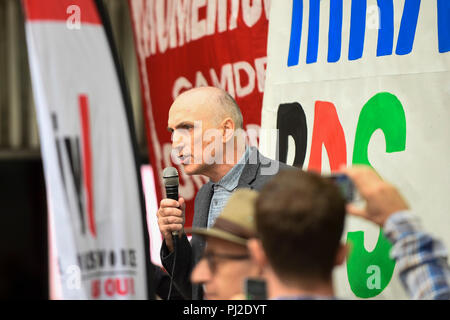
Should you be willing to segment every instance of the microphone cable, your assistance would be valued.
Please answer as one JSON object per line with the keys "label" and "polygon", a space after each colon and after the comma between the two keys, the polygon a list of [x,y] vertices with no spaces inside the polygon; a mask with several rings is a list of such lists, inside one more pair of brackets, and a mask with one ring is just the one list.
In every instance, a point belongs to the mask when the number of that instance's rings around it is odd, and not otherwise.
{"label": "microphone cable", "polygon": [[[174,280],[174,275],[176,263],[178,247],[178,234],[177,234],[172,237],[173,241],[174,257],[171,274],[170,277],[171,280],[170,281],[169,290],[167,298],[167,300],[170,300],[171,295],[172,291],[172,288]],[[180,294],[182,294],[181,291]]]}

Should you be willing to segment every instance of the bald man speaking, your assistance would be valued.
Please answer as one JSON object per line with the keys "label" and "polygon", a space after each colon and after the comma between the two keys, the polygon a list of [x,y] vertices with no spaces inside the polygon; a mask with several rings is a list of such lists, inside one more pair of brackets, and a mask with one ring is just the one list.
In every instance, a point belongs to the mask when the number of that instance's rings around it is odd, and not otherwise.
{"label": "bald man speaking", "polygon": [[[248,188],[258,190],[274,175],[283,169],[292,168],[282,163],[267,158],[261,155],[256,148],[247,146],[241,110],[233,98],[226,91],[213,87],[200,87],[182,93],[174,102],[169,110],[168,129],[172,134],[172,156],[181,163],[187,175],[205,175],[211,180],[200,188],[195,198],[194,207],[193,227],[208,228],[212,226],[224,207],[232,192],[238,188]],[[190,243],[184,231],[184,221],[185,201],[181,196],[178,201],[170,199],[162,199],[157,214],[159,227],[164,239],[161,251],[161,259],[165,269],[171,272],[174,258],[172,231],[178,231],[179,236],[175,269],[172,275],[176,289],[187,299],[202,299],[203,295],[201,286],[191,284],[190,275],[195,265],[200,259],[205,245],[203,237],[193,235]],[[221,258],[216,258],[221,260],[218,265],[231,262]]]}

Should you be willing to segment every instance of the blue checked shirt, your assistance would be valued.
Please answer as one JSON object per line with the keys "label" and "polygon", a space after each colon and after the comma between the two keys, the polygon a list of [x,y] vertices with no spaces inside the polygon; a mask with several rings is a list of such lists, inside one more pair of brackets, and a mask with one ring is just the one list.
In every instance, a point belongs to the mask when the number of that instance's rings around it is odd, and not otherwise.
{"label": "blue checked shirt", "polygon": [[213,185],[213,194],[210,205],[208,217],[207,228],[212,227],[215,221],[222,211],[232,193],[236,188],[245,165],[248,159],[250,151],[250,148],[247,147],[245,152],[237,164],[233,166],[231,170],[218,182]]}
{"label": "blue checked shirt", "polygon": [[424,232],[421,226],[418,218],[408,211],[403,211],[394,214],[388,218],[384,226],[383,231],[386,237],[390,240],[393,245],[390,253],[392,258],[396,260],[396,268],[398,268],[401,280],[403,284],[409,293],[412,299],[450,299],[450,269],[447,260],[447,251],[443,243],[439,240]]}

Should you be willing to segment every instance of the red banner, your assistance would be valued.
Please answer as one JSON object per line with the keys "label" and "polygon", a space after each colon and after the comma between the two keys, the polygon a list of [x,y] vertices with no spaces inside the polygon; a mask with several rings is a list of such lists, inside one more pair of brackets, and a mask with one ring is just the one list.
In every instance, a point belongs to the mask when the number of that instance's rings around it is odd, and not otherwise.
{"label": "red banner", "polygon": [[151,163],[155,170],[155,184],[159,202],[165,193],[162,181],[162,169],[168,166],[176,166],[180,176],[180,195],[187,200],[186,219],[186,227],[191,226],[193,215],[193,201],[198,190],[208,179],[200,176],[188,176],[184,173],[183,168],[172,163],[170,155],[171,149],[171,136],[167,129],[168,111],[175,98],[182,92],[191,88],[203,86],[214,86],[222,88],[233,96],[241,108],[244,119],[244,127],[249,135],[250,144],[257,145],[257,136],[249,132],[258,132],[260,124],[266,66],[268,21],[270,1],[266,0],[129,0],[132,18],[141,84],[144,112]]}
{"label": "red banner", "polygon": [[90,24],[101,25],[102,23],[95,6],[95,3],[91,0],[36,0],[22,0],[26,8],[27,18],[28,21],[57,21],[62,22],[71,21],[72,17],[71,15],[79,11],[78,17],[77,17],[82,24]]}

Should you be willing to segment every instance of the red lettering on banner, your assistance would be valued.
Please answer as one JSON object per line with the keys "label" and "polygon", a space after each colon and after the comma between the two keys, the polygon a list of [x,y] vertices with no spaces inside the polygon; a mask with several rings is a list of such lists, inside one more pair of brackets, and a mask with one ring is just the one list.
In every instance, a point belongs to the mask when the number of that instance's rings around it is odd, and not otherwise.
{"label": "red lettering on banner", "polygon": [[243,0],[239,1],[233,0],[176,0],[156,1],[134,0],[129,2],[136,22],[135,28],[139,43],[144,51],[146,57],[159,53],[165,53],[168,48],[173,49],[202,38],[227,31],[232,31],[240,27],[251,28],[260,21],[263,16],[267,22],[269,16],[270,0]]}
{"label": "red lettering on banner", "polygon": [[262,57],[254,60],[254,66],[248,62],[244,61],[239,61],[232,64],[225,64],[220,69],[220,77],[216,72],[214,68],[209,68],[209,83],[203,72],[199,71],[195,72],[195,81],[191,82],[184,76],[177,78],[173,86],[172,93],[172,98],[174,99],[180,94],[185,91],[195,87],[209,86],[213,86],[221,88],[227,91],[231,96],[240,98],[245,97],[253,93],[256,87],[258,92],[262,93],[264,88],[265,75],[267,63],[267,57]]}
{"label": "red lettering on banner", "polygon": [[[128,295],[135,295],[134,282],[134,278],[109,278],[104,281],[103,289],[106,295],[110,297],[117,295],[123,296]],[[100,283],[97,279],[98,283],[95,283],[95,288],[97,296],[92,296],[97,298],[100,291]],[[93,291],[94,293],[94,281],[93,283]]]}
{"label": "red lettering on banner", "polygon": [[93,280],[91,283],[91,295],[93,299],[99,298],[101,289],[100,288],[100,280]]}
{"label": "red lettering on banner", "polygon": [[133,295],[135,294],[134,282],[134,278],[129,278],[130,288],[130,294]]}
{"label": "red lettering on banner", "polygon": [[101,25],[102,23],[95,5],[94,0],[79,0],[75,1],[71,0],[45,0],[46,5],[42,5],[43,0],[24,0],[24,4],[26,15],[28,21],[62,21],[66,22],[70,16],[70,12],[69,8],[75,5],[80,9],[80,23],[96,24]]}
{"label": "red lettering on banner", "polygon": [[331,172],[337,171],[341,165],[346,165],[346,144],[344,132],[336,111],[334,104],[329,102],[317,101],[315,105],[315,111],[313,133],[312,138],[311,151],[308,169],[314,171],[321,172],[322,168],[322,145],[325,145],[329,160]]}
{"label": "red lettering on banner", "polygon": [[[117,278],[116,280],[115,278],[116,286],[116,290],[119,295],[125,295],[129,293],[128,283],[128,279],[121,279]],[[123,283],[123,287],[122,288],[121,282]]]}
{"label": "red lettering on banner", "polygon": [[113,279],[109,278],[105,281],[104,286],[104,291],[107,296],[113,296],[115,293],[115,284]]}
{"label": "red lettering on banner", "polygon": [[90,125],[89,110],[88,99],[86,95],[79,95],[79,108],[80,114],[83,152],[82,156],[83,158],[83,175],[86,193],[86,195],[88,222],[89,229],[92,235],[96,238],[96,228],[94,214],[94,208],[93,185],[92,162],[92,153],[91,144]]}

